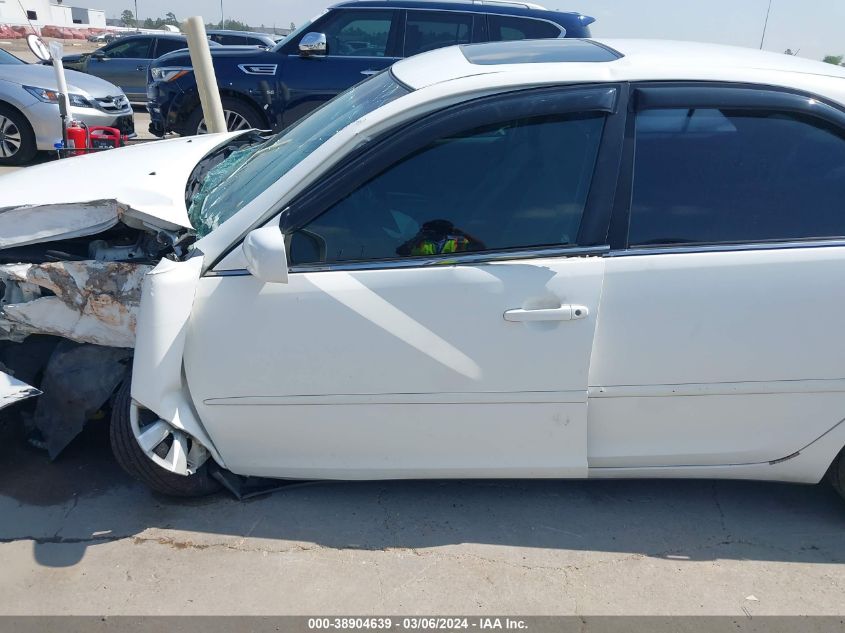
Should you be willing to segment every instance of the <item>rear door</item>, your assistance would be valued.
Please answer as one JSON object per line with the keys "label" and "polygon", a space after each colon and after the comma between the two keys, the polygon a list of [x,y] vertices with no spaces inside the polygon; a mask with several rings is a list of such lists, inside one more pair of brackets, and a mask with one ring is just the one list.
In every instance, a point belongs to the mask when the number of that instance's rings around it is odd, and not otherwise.
{"label": "rear door", "polygon": [[297,211],[281,220],[290,244],[290,284],[266,284],[235,271],[201,278],[185,350],[186,375],[200,415],[230,469],[236,472],[291,477],[391,478],[477,476],[585,477],[587,438],[587,380],[605,264],[604,247],[622,130],[615,116],[617,88],[598,88],[536,91],[489,98],[407,127],[349,168],[291,206]]}
{"label": "rear door", "polygon": [[838,424],[845,413],[845,341],[842,323],[845,307],[845,113],[804,95],[763,88],[694,85],[640,87],[635,96],[637,107],[627,156],[633,189],[617,196],[622,206],[614,220],[614,250],[609,258],[591,375],[590,467],[674,466],[758,463],[787,458]]}
{"label": "rear door", "polygon": [[288,44],[284,50],[287,58],[283,68],[281,81],[284,104],[283,127],[295,122],[341,92],[391,65],[399,58],[398,40],[401,25],[399,18],[401,12],[390,9],[337,9],[315,22],[309,32],[319,32],[325,34],[328,45],[327,55],[301,56],[298,51],[298,40]]}

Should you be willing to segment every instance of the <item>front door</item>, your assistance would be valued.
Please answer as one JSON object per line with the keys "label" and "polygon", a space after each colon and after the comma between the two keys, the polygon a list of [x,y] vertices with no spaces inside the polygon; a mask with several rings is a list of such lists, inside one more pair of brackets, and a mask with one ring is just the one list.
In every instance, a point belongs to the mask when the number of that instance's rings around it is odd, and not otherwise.
{"label": "front door", "polygon": [[595,208],[606,207],[595,198],[599,150],[607,122],[607,113],[577,111],[591,96],[612,97],[611,89],[590,92],[568,90],[557,113],[547,91],[540,98],[518,95],[483,112],[468,106],[463,118],[442,117],[453,128],[447,133],[431,124],[418,134],[405,128],[403,139],[412,138],[386,169],[362,176],[309,217],[285,218],[291,268],[289,284],[264,284],[250,276],[208,276],[200,281],[185,350],[186,377],[201,418],[230,469],[237,473],[283,477],[396,478],[433,477],[577,477],[586,475],[587,379],[605,266],[604,249],[587,238]]}
{"label": "front door", "polygon": [[398,36],[400,12],[395,10],[343,10],[334,10],[313,24],[311,31],[320,32],[326,35],[328,49],[326,55],[300,56],[298,49],[298,41],[292,42],[282,51],[287,56],[282,75],[282,92],[284,103],[283,127],[287,127],[341,92],[393,64],[398,59],[395,41]]}

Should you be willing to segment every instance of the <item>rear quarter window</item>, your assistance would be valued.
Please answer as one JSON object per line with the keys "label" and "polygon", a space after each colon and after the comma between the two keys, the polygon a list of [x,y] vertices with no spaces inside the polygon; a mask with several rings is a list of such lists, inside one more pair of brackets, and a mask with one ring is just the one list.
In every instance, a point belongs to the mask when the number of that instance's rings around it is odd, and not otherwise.
{"label": "rear quarter window", "polygon": [[564,29],[558,25],[541,20],[509,16],[489,15],[488,20],[491,41],[507,41],[529,39],[545,39],[561,37]]}

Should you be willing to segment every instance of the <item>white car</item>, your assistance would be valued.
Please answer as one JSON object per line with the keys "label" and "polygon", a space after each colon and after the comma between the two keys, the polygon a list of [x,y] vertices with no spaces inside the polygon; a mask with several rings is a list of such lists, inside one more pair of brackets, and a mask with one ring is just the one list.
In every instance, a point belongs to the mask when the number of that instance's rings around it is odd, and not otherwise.
{"label": "white car", "polygon": [[[758,479],[815,484],[827,474],[841,493],[845,488],[845,334],[845,69],[782,55],[719,46],[645,41],[544,40],[451,47],[404,60],[340,96],[284,133],[253,145],[237,134],[179,139],[36,168],[0,181],[0,208],[38,208],[47,218],[59,204],[65,217],[86,218],[62,229],[54,218],[54,239],[97,233],[108,222],[158,234],[164,258],[144,279],[131,386],[125,384],[115,405],[111,431],[116,457],[129,472],[163,493],[182,495],[209,493],[224,478],[334,479],[671,477]],[[131,346],[138,288],[122,278],[126,323],[110,332]],[[114,178],[91,182],[81,178],[108,163]],[[95,310],[82,310],[83,334],[97,331]],[[37,182],[80,183],[45,192]],[[39,284],[38,264],[18,276]],[[188,249],[185,235],[192,225],[200,239]],[[31,309],[27,327],[44,327]]]}

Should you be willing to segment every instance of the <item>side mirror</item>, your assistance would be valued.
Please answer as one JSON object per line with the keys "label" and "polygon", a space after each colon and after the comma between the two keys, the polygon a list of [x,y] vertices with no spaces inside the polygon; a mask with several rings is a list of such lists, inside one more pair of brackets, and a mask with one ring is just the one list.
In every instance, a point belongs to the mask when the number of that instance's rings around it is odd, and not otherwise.
{"label": "side mirror", "polygon": [[104,61],[106,58],[106,54],[100,51],[94,51],[96,52],[92,53],[92,58],[98,61]]}
{"label": "side mirror", "polygon": [[248,271],[256,278],[267,283],[288,283],[288,271],[286,247],[284,237],[278,225],[270,225],[251,231],[244,240],[242,247],[247,264]]}
{"label": "side mirror", "polygon": [[302,37],[299,44],[299,48],[301,56],[326,55],[328,51],[327,37],[324,33],[309,32]]}

